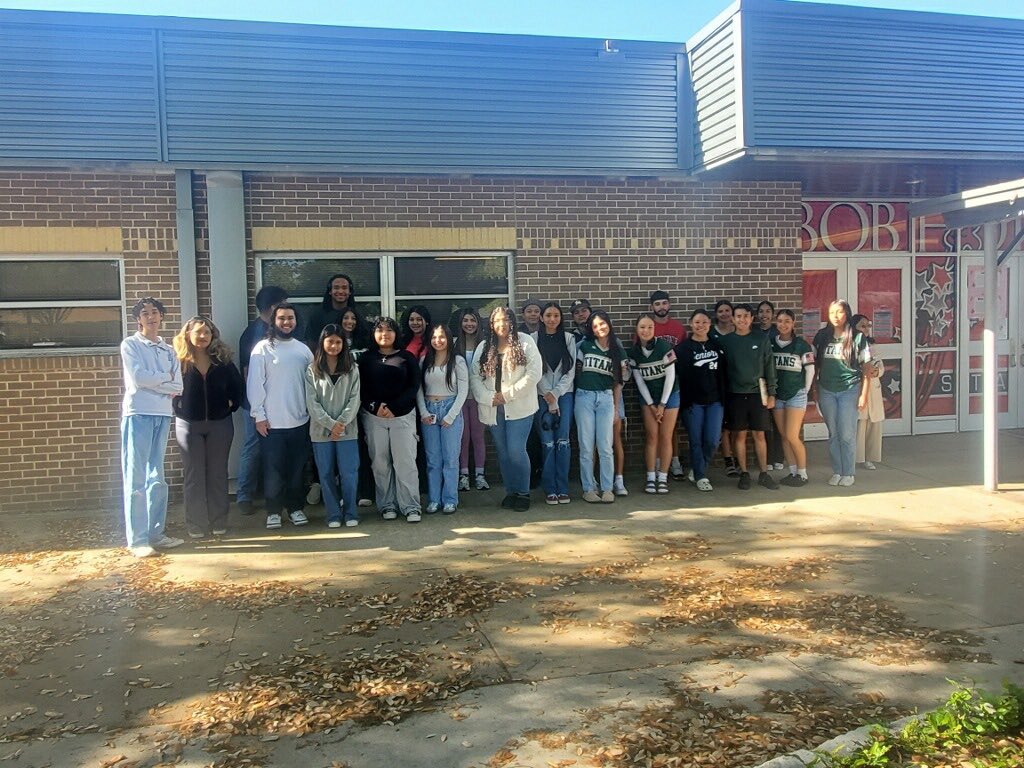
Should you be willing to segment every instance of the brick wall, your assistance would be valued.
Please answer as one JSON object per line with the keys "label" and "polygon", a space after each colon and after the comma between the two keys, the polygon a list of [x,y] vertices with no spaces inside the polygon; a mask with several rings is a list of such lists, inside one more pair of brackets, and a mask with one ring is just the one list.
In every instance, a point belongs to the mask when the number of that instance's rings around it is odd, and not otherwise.
{"label": "brick wall", "polygon": [[[245,179],[248,227],[515,227],[517,243],[515,265],[516,306],[528,297],[559,300],[565,308],[573,298],[588,297],[594,306],[607,309],[621,338],[630,338],[636,314],[647,309],[650,291],[660,288],[671,292],[675,316],[685,320],[693,309],[712,306],[719,298],[756,303],[767,297],[780,308],[791,307],[800,318],[802,260],[798,235],[801,217],[799,184],[789,183],[703,183],[692,181],[561,179],[529,179],[357,178],[333,176],[249,174]],[[627,455],[640,461],[643,433],[635,387],[627,387],[627,412],[631,420],[627,435]]]}
{"label": "brick wall", "polygon": [[[253,227],[515,228],[517,303],[528,296],[567,302],[581,295],[608,309],[620,334],[628,337],[633,316],[645,308],[650,290],[663,287],[672,294],[677,317],[724,296],[738,301],[771,298],[780,306],[800,307],[801,276],[799,186],[787,183],[702,183],[685,181],[562,179],[345,178],[338,176],[247,174],[245,178],[247,241]],[[118,356],[104,355],[0,358],[0,511],[119,505],[119,409],[122,387]],[[167,303],[166,338],[180,328],[173,174],[0,171],[0,227],[120,227],[122,237],[126,308],[143,294],[155,294]],[[210,310],[210,271],[205,175],[196,172],[193,183],[200,310]],[[168,449],[168,474],[173,493],[180,490],[180,468],[175,447]],[[638,418],[633,418],[626,448],[636,456],[643,434]],[[255,291],[254,261],[250,257],[246,277],[251,301]],[[627,403],[632,417],[638,416],[632,386]],[[129,317],[126,333],[136,330]]]}
{"label": "brick wall", "polygon": [[[119,357],[115,354],[0,358],[0,511],[8,512],[83,506],[116,508],[120,495],[119,424],[122,387]],[[141,295],[154,294],[166,304],[165,336],[170,338],[180,325],[173,174],[84,173],[24,170],[0,172],[0,227],[119,227],[121,231],[126,311]],[[180,487],[180,468],[176,449],[168,448],[168,468],[173,488]],[[126,333],[135,332],[135,324],[127,313]]]}

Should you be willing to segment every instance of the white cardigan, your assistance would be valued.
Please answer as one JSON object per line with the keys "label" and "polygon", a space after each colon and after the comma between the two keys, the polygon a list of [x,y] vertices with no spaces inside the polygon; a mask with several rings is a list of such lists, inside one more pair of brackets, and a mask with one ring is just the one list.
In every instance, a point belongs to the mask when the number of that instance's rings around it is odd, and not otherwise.
{"label": "white cardigan", "polygon": [[[510,421],[531,416],[538,410],[537,386],[542,374],[542,363],[540,353],[533,339],[528,334],[518,333],[518,338],[526,357],[526,364],[516,366],[511,369],[504,367],[502,373],[502,394],[505,400],[505,418]],[[476,349],[470,372],[470,386],[471,394],[478,404],[478,412],[481,423],[494,426],[497,422],[497,408],[491,404],[495,391],[495,377],[490,377],[485,379],[481,371],[481,366],[484,361],[482,350],[486,342],[482,342]]]}

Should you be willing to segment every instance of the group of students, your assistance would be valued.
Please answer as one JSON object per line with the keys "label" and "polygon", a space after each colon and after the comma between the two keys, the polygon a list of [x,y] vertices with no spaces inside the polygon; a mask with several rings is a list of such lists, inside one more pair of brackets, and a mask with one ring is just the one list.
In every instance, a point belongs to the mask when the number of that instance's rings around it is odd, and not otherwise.
{"label": "group of students", "polygon": [[[190,538],[225,534],[228,516],[228,454],[233,437],[232,412],[246,409],[236,500],[243,514],[252,514],[257,474],[262,471],[268,529],[307,524],[303,473],[311,448],[329,528],[359,525],[358,507],[374,501],[382,518],[420,522],[422,513],[456,513],[460,491],[469,490],[472,458],[476,489],[487,489],[483,430],[490,429],[504,486],[503,508],[523,511],[530,507],[531,463],[528,447],[531,433],[540,438],[540,480],[547,504],[569,504],[570,426],[576,424],[583,501],[606,504],[625,494],[621,426],[625,419],[623,386],[634,380],[640,398],[645,432],[645,492],[668,493],[668,473],[684,478],[676,452],[679,410],[690,438],[690,480],[701,491],[713,490],[706,470],[721,442],[728,474],[738,476],[741,490],[752,487],[747,465],[747,433],[752,433],[760,486],[775,489],[765,436],[774,420],[790,471],[781,482],[798,487],[807,482],[806,453],[799,435],[810,389],[817,385],[819,407],[829,429],[834,485],[853,485],[857,422],[878,371],[870,356],[866,327],[859,327],[847,304],[839,299],[829,308],[829,321],[810,345],[794,333],[794,314],[763,302],[756,312],[748,305],[720,301],[713,312],[694,310],[687,329],[670,315],[670,296],[662,290],[651,293],[649,310],[637,316],[628,348],[618,338],[608,313],[579,298],[570,305],[571,331],[557,302],[526,302],[520,325],[509,307],[494,308],[485,324],[475,309],[460,309],[448,323],[434,323],[426,306],[410,307],[399,322],[385,316],[366,324],[358,310],[352,280],[344,274],[331,276],[322,301],[300,334],[298,313],[282,289],[266,285],[256,296],[258,315],[240,339],[240,371],[211,319],[199,315],[188,320],[169,346],[158,336],[165,309],[154,297],[141,298],[132,311],[140,330],[121,344],[125,383],[122,429],[126,532],[129,549],[139,557],[184,543],[164,531],[167,501],[163,457],[171,416],[183,460],[185,523]],[[421,511],[419,480],[425,469],[427,506]]]}

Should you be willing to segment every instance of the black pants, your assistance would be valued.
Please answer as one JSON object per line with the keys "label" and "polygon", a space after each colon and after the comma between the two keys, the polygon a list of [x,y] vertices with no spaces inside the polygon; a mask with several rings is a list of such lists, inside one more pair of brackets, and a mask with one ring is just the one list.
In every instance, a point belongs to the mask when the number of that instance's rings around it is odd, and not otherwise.
{"label": "black pants", "polygon": [[270,429],[267,436],[261,438],[261,444],[264,474],[264,485],[267,515],[278,514],[303,509],[305,502],[305,494],[303,484],[303,470],[310,451],[309,423],[290,429]]}
{"label": "black pants", "polygon": [[187,422],[179,418],[175,420],[175,436],[181,452],[184,474],[184,503],[186,526],[191,533],[207,533],[212,530],[225,530],[227,526],[229,501],[228,488],[228,458],[234,434],[232,417],[225,419]]}

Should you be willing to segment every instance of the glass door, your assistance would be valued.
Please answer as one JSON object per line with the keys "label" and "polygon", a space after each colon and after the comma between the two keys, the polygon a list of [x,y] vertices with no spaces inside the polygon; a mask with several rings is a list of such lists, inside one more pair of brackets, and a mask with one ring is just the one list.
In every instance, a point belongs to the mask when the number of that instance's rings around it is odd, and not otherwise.
{"label": "glass door", "polygon": [[[961,430],[978,430],[982,429],[983,407],[982,381],[983,377],[983,354],[982,339],[984,328],[985,301],[983,256],[961,254],[961,296],[963,300],[963,321],[960,325],[961,359],[959,424]],[[1018,357],[1020,350],[1020,267],[1016,258],[1010,258],[999,268],[996,299],[999,313],[999,326],[996,331],[997,383],[998,398],[997,413],[1000,428],[1019,426],[1020,408],[1018,402],[1020,395]]]}

